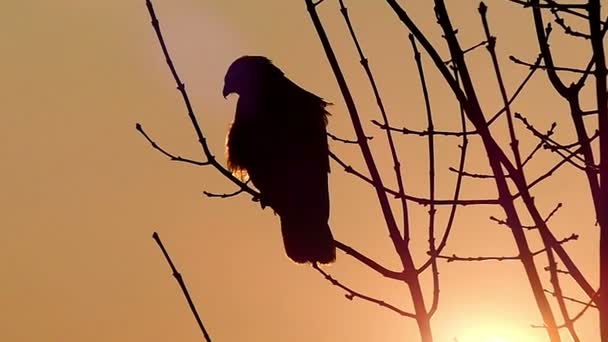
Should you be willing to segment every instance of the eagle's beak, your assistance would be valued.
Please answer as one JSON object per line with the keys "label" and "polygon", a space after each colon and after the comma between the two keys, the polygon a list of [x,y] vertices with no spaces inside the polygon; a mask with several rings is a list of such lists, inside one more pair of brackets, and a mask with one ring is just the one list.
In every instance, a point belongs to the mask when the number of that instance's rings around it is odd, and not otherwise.
{"label": "eagle's beak", "polygon": [[225,98],[230,94],[233,92],[225,85],[224,85],[223,89],[222,94],[224,97]]}

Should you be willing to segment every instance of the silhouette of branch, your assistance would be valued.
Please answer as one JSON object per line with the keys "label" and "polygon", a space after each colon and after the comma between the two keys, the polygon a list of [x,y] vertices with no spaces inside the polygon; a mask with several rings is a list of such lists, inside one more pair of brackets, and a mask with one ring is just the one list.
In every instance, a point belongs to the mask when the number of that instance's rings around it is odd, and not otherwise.
{"label": "silhouette of branch", "polygon": [[[555,272],[568,275],[571,273],[565,270],[555,268]],[[548,266],[544,267],[545,272],[546,271],[550,271],[551,270],[549,266]]]}
{"label": "silhouette of branch", "polygon": [[[494,205],[500,202],[496,199],[463,199],[456,200],[436,199],[434,201],[435,205],[454,205],[452,204],[461,205]],[[368,183],[373,185],[373,181],[368,177],[364,175],[343,161],[336,155],[330,151],[329,156],[341,166],[344,168],[345,172],[352,174]],[[412,196],[411,195],[403,194],[407,199],[423,205],[428,205],[431,203],[430,199]],[[384,187],[382,190],[398,199],[401,195],[396,191],[392,189]]]}
{"label": "silhouette of branch", "polygon": [[579,313],[572,318],[572,321],[575,321],[582,317],[585,312],[591,307],[595,308],[599,308],[600,307],[592,304],[598,299],[600,292],[601,288],[600,287],[590,299]]}
{"label": "silhouette of branch", "polygon": [[[528,184],[527,188],[530,189],[544,180],[551,176],[556,171],[561,167],[570,161],[571,158],[577,154],[582,150],[582,146],[567,157],[559,161],[559,162],[546,172]],[[521,196],[523,192],[519,192],[513,196],[513,198],[517,198]]]}
{"label": "silhouette of branch", "polygon": [[[591,69],[595,64],[595,57],[593,53],[592,53],[586,68],[586,73],[582,75],[580,79],[576,83],[577,87],[581,88],[583,87],[587,77],[593,73],[591,73]],[[603,25],[603,28],[600,34],[602,41],[608,31],[608,17],[607,17]],[[586,112],[580,111],[580,115],[588,115],[588,113],[593,113],[591,112]]]}
{"label": "silhouette of branch", "polygon": [[[525,126],[526,128],[542,141],[546,143],[545,148],[560,155],[560,156],[565,159],[568,157],[562,153],[561,150],[565,150],[571,155],[573,154],[568,148],[560,144],[551,138],[550,137],[556,126],[555,121],[552,125],[550,130],[545,134],[538,131],[533,125],[528,122],[528,120],[519,113],[515,113],[515,118],[519,119]],[[578,168],[585,171],[586,166],[581,166],[575,163],[576,162],[569,161],[569,163]],[[573,157],[584,163],[585,161],[582,157],[578,156],[578,154],[574,154]],[[581,144],[580,140],[578,143]]]}
{"label": "silhouette of branch", "polygon": [[[508,102],[510,106],[523,90],[537,70],[543,55],[539,55],[530,71],[518,86]],[[388,129],[408,135],[414,135],[425,136],[430,133],[427,131],[418,131],[409,129],[405,127],[399,128],[388,126],[384,126],[376,120],[371,120],[372,123],[382,129]],[[459,132],[439,131],[435,130],[432,134],[447,136],[458,136],[478,134],[477,130]],[[504,113],[506,108],[503,107],[495,113],[488,121],[488,126],[490,126]]]}
{"label": "silhouette of branch", "polygon": [[[370,175],[369,179],[374,188],[388,229],[394,242],[398,240],[399,234],[396,221],[388,199],[386,189],[366,138],[358,110],[336,56],[312,0],[305,0],[306,5],[310,18],[319,38],[321,44],[333,73],[346,105],[356,136],[362,155]],[[334,160],[336,160],[335,155],[330,154]],[[404,268],[412,268],[408,265],[404,265]],[[346,170],[346,165],[342,163]]]}
{"label": "silhouette of branch", "polygon": [[[555,319],[548,301],[542,290],[542,282],[538,274],[525,234],[521,228],[519,214],[514,202],[508,199],[512,197],[507,181],[504,176],[505,172],[515,177],[518,188],[525,186],[525,180],[516,154],[516,165],[514,165],[489,131],[477,93],[459,42],[456,36],[456,32],[452,24],[444,0],[435,0],[435,12],[447,43],[451,55],[458,67],[465,98],[459,100],[463,105],[468,118],[480,133],[481,139],[487,155],[490,167],[495,176],[495,182],[499,198],[503,200],[500,203],[509,221],[513,223],[511,231],[519,253],[518,257],[527,274],[529,283],[537,305],[544,322],[550,327],[547,331],[551,340],[559,341],[559,333],[555,326]],[[530,196],[522,191],[522,198],[526,204],[530,206]],[[512,148],[516,148],[512,133],[511,138]]]}
{"label": "silhouette of branch", "polygon": [[[554,214],[562,207],[562,203],[558,203],[556,207],[551,211],[544,221],[546,224]],[[499,219],[493,216],[490,216],[489,219],[496,222],[497,224],[502,225],[509,227],[509,226],[506,220]],[[531,230],[536,229],[539,227],[536,225],[521,225],[522,228]]]}
{"label": "silhouette of branch", "polygon": [[326,278],[331,284],[345,291],[346,292],[345,297],[350,300],[357,298],[376,304],[380,306],[396,313],[402,316],[412,318],[416,318],[416,315],[405,311],[400,309],[395,306],[384,301],[366,295],[360,292],[356,291],[337,280],[320,268],[316,262],[311,266]]}
{"label": "silhouette of branch", "polygon": [[[580,141],[580,140],[570,144],[561,144],[551,139],[547,136],[538,136],[541,140],[545,137],[543,148],[552,152],[559,154],[562,158],[567,159],[575,158],[584,163],[586,161],[578,155],[582,153],[581,152],[585,145],[590,143],[594,140],[599,137],[599,130],[596,130],[594,134],[585,141]],[[598,165],[589,164],[585,165],[579,165],[571,161],[567,161],[571,164],[579,169],[587,171],[592,174],[597,173],[599,169]],[[577,146],[581,146],[574,152],[570,150],[570,149]],[[566,157],[561,151],[565,151],[569,154]]]}
{"label": "silhouette of branch", "polygon": [[390,270],[379,264],[373,260],[364,255],[353,248],[334,239],[334,243],[336,247],[369,267],[385,277],[397,280],[407,280],[404,276],[403,272],[398,272]]}
{"label": "silhouette of branch", "polygon": [[583,33],[575,30],[570,27],[560,15],[558,10],[554,8],[549,11],[554,15],[554,21],[563,29],[566,34],[574,37],[578,37],[586,39],[590,39],[591,37],[589,34]]}
{"label": "silhouette of branch", "polygon": [[[547,74],[551,83],[556,90],[569,103],[571,119],[574,125],[578,140],[581,144],[580,151],[584,158],[584,166],[595,166],[593,151],[589,143],[590,139],[588,138],[579,99],[579,94],[589,73],[584,73],[579,81],[567,88],[556,75],[555,71],[547,67]],[[556,248],[556,252],[561,253],[560,257],[571,275],[590,298],[593,298],[594,292],[593,288],[565,252]],[[543,18],[539,8],[533,8],[533,13],[538,42],[547,66],[552,66],[553,64],[551,53],[543,32],[541,28],[543,24]],[[600,183],[597,177],[597,172],[590,167],[585,167],[584,171],[586,175],[595,211],[598,216],[605,211],[600,204]],[[590,71],[596,60],[603,60],[603,58],[598,58],[592,56],[586,70]],[[601,32],[596,32],[595,37],[603,37],[608,29],[606,24],[602,23],[604,26]],[[605,90],[597,100],[598,104],[605,104]],[[590,27],[595,28],[599,27],[600,23],[592,24],[592,17],[584,17],[589,20]],[[596,46],[603,51],[601,40]],[[603,68],[596,65],[596,73]],[[605,81],[605,76],[601,76],[597,79]],[[532,0],[532,4],[538,4],[538,0]],[[607,116],[597,115],[602,118],[599,122]],[[595,35],[592,28],[591,36]],[[601,96],[604,96],[604,100],[601,100]],[[598,9],[596,14],[599,15]],[[590,10],[589,13],[594,12]]]}
{"label": "silhouette of branch", "polygon": [[[544,148],[550,151],[558,154],[563,159],[568,161],[568,163],[580,170],[593,170],[593,172],[597,172],[597,166],[587,165],[589,166],[580,165],[573,161],[571,161],[569,157],[573,157],[580,160],[582,158],[578,155],[560,146],[552,145],[545,142]],[[566,155],[561,150],[565,150],[569,153]]]}
{"label": "silhouette of branch", "polygon": [[[535,207],[533,199],[529,192],[525,179],[519,175],[510,161],[487,130],[487,126],[482,119],[482,111],[477,100],[473,84],[466,68],[466,64],[460,53],[459,45],[448,17],[444,2],[440,0],[435,0],[436,13],[452,55],[460,57],[457,61],[462,77],[463,87],[466,93],[460,88],[443,63],[439,53],[396,0],[385,0],[407,29],[416,37],[427,52],[438,70],[448,84],[454,95],[464,108],[467,115],[477,129],[483,129],[485,134],[482,136],[488,155],[497,159],[501,165],[496,165],[495,160],[489,159],[494,172],[502,173],[501,167],[505,168],[509,174],[515,175],[514,182],[519,191],[514,197],[521,197],[536,223],[542,221]],[[573,277],[586,293],[590,294],[593,289],[564,249],[558,244],[554,248]],[[533,291],[541,313],[550,313],[549,305],[542,293],[542,289],[537,272],[529,262],[533,261],[527,257],[524,267],[534,276],[530,280]],[[541,226],[540,233],[550,246],[555,244],[556,240],[551,231],[545,226]],[[502,179],[498,185],[499,191],[504,193],[502,198],[506,201],[511,197],[506,183]],[[509,206],[503,208],[516,217],[517,213],[512,203],[504,202]],[[545,318],[552,322],[551,314]],[[526,239],[519,232],[519,239]],[[543,31],[543,39],[548,36]],[[540,177],[536,181],[541,181],[545,177]],[[551,336],[556,337],[554,330]],[[521,246],[525,246],[524,242]]]}
{"label": "silhouette of branch", "polygon": [[[214,198],[221,198],[223,199],[237,196],[245,191],[243,189],[239,189],[231,193],[225,193],[221,194],[213,193],[207,191],[203,191],[203,192],[207,197]],[[244,183],[247,184],[249,183],[249,179],[248,181]]]}
{"label": "silhouette of branch", "polygon": [[[522,5],[525,8],[530,8],[528,7],[536,8],[556,10],[579,16],[583,14],[572,10],[575,9],[584,9],[587,7],[583,4],[566,4],[562,3],[558,4],[551,0],[546,0],[545,3],[534,3],[529,0],[508,0],[508,1]],[[587,18],[585,15],[583,18]]]}
{"label": "silhouette of branch", "polygon": [[[345,100],[363,157],[373,183],[391,241],[404,269],[408,276],[407,283],[414,308],[416,321],[418,325],[422,339],[429,342],[432,335],[429,316],[424,301],[424,296],[413,259],[409,249],[409,226],[407,200],[405,196],[404,184],[399,160],[390,130],[385,130],[391,152],[403,216],[403,236],[401,236],[397,222],[386,192],[384,190],[383,180],[380,174],[373,155],[367,143],[359,114],[330,43],[316,11],[310,0],[305,0],[312,20],[338,84]],[[377,104],[382,115],[383,121],[388,126],[388,119],[372,73],[367,60],[358,42],[348,15],[344,2],[340,0],[340,9],[354,43],[376,99]]]}
{"label": "silhouette of branch", "polygon": [[[522,166],[524,166],[530,161],[531,161],[535,154],[544,146],[545,146],[545,142],[542,140],[540,140],[535,147],[529,154],[522,163]],[[554,134],[553,125],[552,127],[547,133],[547,137],[549,137]]]}
{"label": "silhouette of branch", "polygon": [[497,113],[493,115],[493,117],[489,119],[487,123],[488,127],[492,125],[492,124],[501,114],[506,112],[506,110],[514,101],[523,90],[537,70],[539,70],[538,66],[539,66],[543,56],[539,54],[536,61],[531,67],[529,72],[516,89],[513,94],[509,99],[507,103],[507,106],[503,106]]}
{"label": "silhouette of branch", "polygon": [[[571,103],[573,99],[577,94],[578,90],[582,88],[588,75],[591,75],[591,69],[595,63],[595,59],[593,55],[590,58],[589,62],[580,79],[574,83],[571,90],[572,94],[567,94],[565,85],[559,81],[559,79],[555,74],[554,66],[552,60],[549,47],[546,41],[550,32],[550,26],[546,31],[546,37],[544,37],[542,31],[538,29],[538,26],[542,25],[542,17],[538,11],[535,12],[535,22],[539,23],[537,27],[537,34],[541,49],[541,55],[548,55],[547,63],[547,67],[549,67],[548,73],[551,82],[558,92],[561,95]],[[603,38],[608,30],[608,17],[605,22],[602,23],[603,27],[600,36]],[[584,15],[580,15],[588,21],[589,17]]]}
{"label": "silhouette of branch", "polygon": [[[154,10],[151,0],[146,0],[146,5],[151,19],[151,23],[153,27],[167,64],[174,79],[186,107],[188,116],[196,133],[200,145],[207,160],[204,165],[211,165],[223,175],[244,191],[255,197],[259,197],[259,194],[232,174],[232,172],[222,166],[215,158],[207,144],[206,139],[195,115],[184,84],[181,80],[173,63],[161,32],[160,25]],[[173,159],[171,154],[169,154],[153,142],[145,133],[140,124],[136,124],[136,129],[151,143],[153,147],[174,160],[178,160],[192,163],[196,161],[188,161],[184,159]]]}
{"label": "silhouette of branch", "polygon": [[556,207],[551,211],[544,221],[546,223],[550,220],[555,213],[563,206],[562,203],[558,203]]}
{"label": "silhouette of branch", "polygon": [[469,257],[461,257],[454,254],[452,256],[438,255],[436,257],[441,259],[445,259],[449,262],[462,261],[496,261],[515,260],[519,260],[522,258],[519,256],[491,256]]}
{"label": "silhouette of branch", "polygon": [[[485,3],[481,2],[478,9],[480,15],[486,38],[488,42],[487,49],[490,55],[497,81],[497,84],[500,91],[506,113],[508,129],[510,141],[510,145],[515,161],[515,168],[523,175],[524,173],[523,166],[519,149],[519,141],[514,130],[513,117],[511,110],[505,85],[503,79],[502,74],[495,49],[496,47],[496,37],[491,34],[487,17],[487,7]],[[536,67],[536,62],[533,66]],[[508,172],[505,177],[509,175]]]}
{"label": "silhouette of branch", "polygon": [[[551,83],[556,90],[562,97],[567,98],[570,91],[576,91],[575,89],[569,90],[561,80],[557,74],[552,55],[549,45],[547,36],[548,36],[552,29],[550,24],[545,28],[541,12],[539,8],[533,6],[533,14],[536,33],[537,37],[537,41],[546,66],[545,69]],[[538,0],[532,0],[533,5],[538,4]]]}
{"label": "silhouette of branch", "polygon": [[[387,140],[391,154],[402,212],[403,217],[402,220],[403,236],[400,235],[397,226],[388,225],[389,235],[397,252],[403,260],[410,258],[407,245],[409,241],[409,224],[407,199],[405,195],[405,191],[401,164],[398,155],[391,131],[385,130]],[[368,60],[364,53],[349,17],[348,10],[344,4],[344,0],[339,0],[340,10],[353,42],[357,51],[360,63],[364,70],[368,80],[382,118],[383,123],[389,127],[389,120],[379,91]]]}
{"label": "silhouette of branch", "polygon": [[[525,8],[533,8],[554,10],[566,13],[583,19],[588,20],[589,16],[579,12],[578,12],[573,9],[585,9],[586,4],[559,4],[552,0],[545,0],[546,3],[541,4],[537,2],[533,2],[529,0],[508,0],[508,1],[522,5]],[[603,25],[606,26],[606,22],[603,23]]]}
{"label": "silhouette of branch", "polygon": [[[435,219],[436,215],[435,198],[436,193],[435,188],[435,148],[433,115],[430,102],[430,98],[428,90],[423,66],[420,53],[413,35],[408,35],[414,54],[414,59],[416,63],[425,105],[425,109],[427,118],[428,144],[429,166],[429,191],[430,207],[428,211],[429,218],[428,229],[428,236],[429,252],[433,255],[437,254],[437,249],[435,243]],[[429,316],[433,316],[438,307],[439,299],[439,274],[437,260],[436,258],[429,258],[432,273],[433,289],[432,303],[428,312]],[[422,271],[419,269],[417,271],[419,275]]]}
{"label": "silhouette of branch", "polygon": [[574,323],[570,317],[563,293],[560,283],[559,278],[559,272],[557,272],[557,265],[552,250],[548,248],[547,252],[547,256],[549,264],[548,268],[550,273],[550,281],[553,287],[554,291],[553,295],[557,300],[559,309],[564,321],[563,324],[570,334],[572,338],[573,342],[580,342],[580,338],[579,338],[574,326]]}
{"label": "silhouette of branch", "polygon": [[[583,145],[584,142],[578,141],[578,140],[574,142],[569,144],[565,144],[553,145],[549,147],[551,148],[558,148],[566,150],[568,150],[571,148]],[[596,130],[592,136],[585,143],[589,143],[599,135],[599,130]]]}
{"label": "silhouette of branch", "polygon": [[[498,261],[517,260],[521,260],[521,256],[493,256],[471,257],[461,257],[454,254],[452,256],[438,255],[437,254],[437,258],[445,259],[449,262],[462,261]],[[573,234],[568,237],[557,241],[558,244],[562,244],[572,240],[577,240],[579,236],[577,234]],[[543,248],[531,253],[532,256],[536,256],[543,253],[547,251],[547,248]]]}
{"label": "silhouette of branch", "polygon": [[[452,230],[457,208],[456,204],[452,204],[444,232],[439,244],[434,252],[429,249],[430,257],[418,270],[419,273],[424,272],[426,268],[433,265],[437,261],[435,255],[440,254],[447,245],[447,242]],[[468,140],[467,135],[462,135],[462,145],[460,145],[461,152],[460,156],[459,171],[463,170],[465,165],[467,154]],[[457,201],[459,198],[462,185],[463,177],[461,173],[457,173],[457,177],[454,192],[453,200]],[[460,107],[461,130],[465,133],[467,129],[466,118],[462,105]],[[432,316],[437,309],[437,303],[435,298],[438,298],[438,293],[439,289],[437,286],[434,290],[434,300],[429,312]],[[458,83],[458,73],[457,69],[453,69],[454,77]]]}
{"label": "silhouette of branch", "polygon": [[[590,140],[587,135],[584,124],[582,120],[583,113],[579,105],[578,95],[580,90],[583,86],[587,76],[591,73],[591,68],[595,62],[595,58],[592,56],[585,71],[580,80],[568,88],[564,85],[551,68],[547,68],[547,73],[552,84],[559,94],[567,100],[570,105],[571,111],[571,116],[576,130],[578,141],[581,142],[581,151],[584,157],[585,172],[588,180],[596,212],[600,212],[599,203],[599,185],[595,171],[586,166],[595,166],[593,153],[588,142]],[[538,8],[533,10],[538,40],[542,54],[545,58],[547,67],[552,67],[553,63],[550,50],[543,32],[540,28],[543,25],[542,20],[542,16]],[[598,39],[601,40],[608,30],[608,26],[604,21],[601,32],[597,32]],[[586,285],[586,292],[590,295],[591,288]],[[606,102],[598,99],[598,103]],[[590,20],[590,17],[585,16],[583,17]],[[602,46],[600,42],[597,46]],[[537,0],[533,3],[538,3]]]}
{"label": "silhouette of branch", "polygon": [[[471,173],[463,170],[458,170],[452,167],[449,167],[448,170],[466,177],[481,179],[492,179],[496,177],[494,175],[486,174]],[[507,174],[505,177],[508,178],[511,176]]]}
{"label": "silhouette of branch", "polygon": [[527,62],[524,61],[514,56],[509,56],[509,59],[516,64],[522,65],[531,68],[539,68],[545,70],[549,68],[550,68],[554,71],[562,71],[576,73],[584,74],[589,72],[586,70],[568,67],[549,66],[543,65],[537,65]]}
{"label": "silhouette of branch", "polygon": [[599,193],[599,207],[596,211],[596,220],[600,228],[599,245],[600,264],[599,277],[600,288],[598,292],[600,312],[600,335],[602,341],[608,341],[608,265],[606,261],[608,257],[608,213],[607,209],[608,197],[608,192],[606,188],[608,181],[608,140],[608,84],[607,80],[608,70],[604,39],[605,32],[601,28],[601,14],[603,3],[599,0],[588,0],[588,5],[590,36],[591,35],[590,43],[595,61],[594,82],[593,90],[598,112],[597,119],[597,125],[600,132],[599,157],[599,182],[601,186]]}
{"label": "silhouette of branch", "polygon": [[211,342],[211,339],[207,331],[204,326],[202,321],[192,300],[182,276],[177,269],[172,261],[161,240],[157,232],[153,232],[153,239],[156,241],[172,271],[174,277],[178,283],[184,295],[193,314],[202,333],[204,337],[207,342]]}
{"label": "silhouette of branch", "polygon": [[[593,305],[593,303],[597,298],[599,294],[599,289],[590,299],[589,301],[585,303],[586,302],[579,301],[565,297],[564,298],[572,301],[575,302],[585,305],[581,311],[576,315],[571,318],[570,320],[573,324],[575,322],[582,317],[585,312],[591,307],[596,308],[599,306]],[[543,325],[531,325],[532,328],[547,328]],[[557,327],[561,329],[566,327],[566,324],[562,324]],[[545,293],[546,292],[553,294],[551,292],[545,290]]]}
{"label": "silhouette of branch", "polygon": [[[492,36],[487,18],[487,7],[482,1],[479,5],[479,12],[486,37],[489,42],[487,48],[491,58],[498,85],[506,113],[510,142],[511,150],[515,159],[515,167],[523,179],[524,175],[524,170],[519,149],[519,141],[516,136],[513,121],[513,115],[511,111],[505,86],[502,77],[502,75],[496,54],[496,38]],[[551,312],[542,312],[544,307],[548,307],[544,294],[538,292],[539,286],[531,281],[530,285],[537,300],[537,304],[543,316],[543,320],[550,323],[547,332],[553,340],[555,335],[557,335],[557,331],[554,327],[555,323],[554,318]],[[511,216],[507,215],[508,222],[513,222],[514,226],[510,226],[522,258],[522,262],[526,267],[526,255],[521,255],[521,253],[529,253],[527,247],[523,248],[518,235],[523,235],[520,231],[526,227],[520,222],[516,216]],[[555,264],[553,252],[547,243],[548,239],[542,235],[541,236],[546,247],[545,249],[550,266]],[[551,282],[556,292],[561,294],[557,273],[551,268]],[[562,296],[557,296],[561,311],[566,321],[569,321],[568,315]],[[574,339],[579,340],[571,323],[568,323],[569,330]],[[531,67],[536,69],[541,63],[534,63]],[[507,173],[498,175],[506,178]],[[524,234],[523,241],[527,240]],[[509,210],[504,211],[509,215]],[[532,207],[527,203],[528,208]],[[493,170],[495,175],[497,170]],[[534,267],[533,261],[531,266]],[[532,256],[536,255],[532,252]]]}
{"label": "silhouette of branch", "polygon": [[[436,15],[441,26],[452,55],[459,69],[463,85],[464,91],[460,88],[441,61],[438,53],[417,26],[410,18],[405,10],[394,0],[386,0],[402,22],[420,42],[433,60],[435,65],[449,85],[458,100],[464,108],[468,118],[482,134],[483,141],[488,154],[497,159],[489,158],[490,164],[497,177],[497,186],[502,199],[501,204],[510,217],[517,219],[517,215],[514,205],[506,199],[511,197],[505,179],[497,176],[502,173],[502,165],[509,170],[509,174],[516,171],[504,153],[498,146],[496,142],[490,135],[474,90],[473,84],[466,68],[466,64],[462,55],[462,51],[455,36],[455,32],[450,22],[444,2],[440,0],[435,0]],[[534,293],[545,321],[551,322],[553,319],[550,313],[548,302],[542,293],[541,283],[535,270],[529,250],[522,250],[522,261],[529,275],[533,275],[530,279]],[[526,248],[525,242],[519,243],[525,237],[522,232],[513,235],[518,242],[518,246]],[[558,333],[553,332],[552,336]]]}
{"label": "silhouette of branch", "polygon": [[[593,308],[597,309],[598,307],[592,303],[594,302],[592,301],[587,301],[587,302],[576,299],[571,297],[565,296],[563,296],[563,298],[574,303],[576,303],[587,306]],[[555,293],[551,291],[547,290],[544,290],[545,292],[555,296]]]}
{"label": "silhouette of branch", "polygon": [[[337,155],[330,151],[328,152],[329,156],[336,162],[343,167],[344,171],[357,177],[374,186],[372,179],[358,171],[340,159]],[[383,191],[396,197],[400,196],[397,191],[384,187]]]}
{"label": "silhouette of branch", "polygon": [[591,110],[587,111],[581,111],[581,115],[585,116],[598,114],[598,110]]}
{"label": "silhouette of branch", "polygon": [[[347,173],[352,174],[363,180],[368,183],[373,185],[373,181],[368,177],[364,175],[343,161],[336,155],[330,151],[329,156],[341,166],[342,166]],[[430,204],[430,200],[425,198],[416,197],[404,194],[408,199],[423,205],[427,205]],[[465,205],[482,204],[494,204],[495,200],[487,200],[487,202],[481,202],[478,200],[472,200],[471,202],[465,201],[457,204]],[[401,194],[397,191],[385,187],[384,190],[387,193],[391,195],[395,198],[400,198]],[[447,205],[453,203],[447,203],[450,202],[445,200],[443,201],[435,201],[441,204]]]}
{"label": "silhouette of branch", "polygon": [[[331,138],[332,140],[340,142],[347,144],[357,144],[359,143],[355,140],[351,140],[340,138],[336,136],[329,132],[327,132],[327,136]],[[373,139],[373,136],[367,136],[366,139],[371,140]]]}
{"label": "silhouette of branch", "polygon": [[199,166],[203,166],[210,165],[210,162],[204,162],[180,157],[182,156],[177,156],[168,152],[157,144],[156,142],[152,140],[150,136],[147,134],[138,122],[136,125],[136,130],[141,133],[150,144],[155,149],[163,154],[173,161],[183,162]]}
{"label": "silhouette of branch", "polygon": [[[463,50],[463,54],[466,54],[482,46],[487,45],[488,41],[483,41],[467,49]],[[449,65],[449,64],[453,63],[453,60],[451,59],[444,62],[445,65]]]}
{"label": "silhouette of branch", "polygon": [[477,131],[456,132],[446,131],[433,131],[431,134],[428,130],[420,131],[412,130],[405,127],[401,128],[392,127],[381,123],[376,120],[371,120],[372,123],[381,129],[385,130],[389,130],[401,133],[407,135],[413,135],[424,136],[435,135],[450,136],[461,137],[464,135],[471,135],[478,134]]}

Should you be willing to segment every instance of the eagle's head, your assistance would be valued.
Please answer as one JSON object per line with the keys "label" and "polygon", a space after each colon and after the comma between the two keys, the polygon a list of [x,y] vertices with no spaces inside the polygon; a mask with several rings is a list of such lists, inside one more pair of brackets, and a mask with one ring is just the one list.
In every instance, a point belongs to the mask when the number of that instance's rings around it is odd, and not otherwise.
{"label": "eagle's head", "polygon": [[277,77],[283,76],[282,71],[272,64],[271,60],[262,56],[242,56],[234,61],[229,67],[224,80],[223,96],[225,97],[233,93],[241,95],[245,93],[252,93]]}

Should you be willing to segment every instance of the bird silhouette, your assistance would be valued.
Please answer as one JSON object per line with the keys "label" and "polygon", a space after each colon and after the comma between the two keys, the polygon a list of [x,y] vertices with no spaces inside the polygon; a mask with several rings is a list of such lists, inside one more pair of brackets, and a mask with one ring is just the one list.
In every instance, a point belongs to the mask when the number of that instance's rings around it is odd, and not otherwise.
{"label": "bird silhouette", "polygon": [[329,196],[328,185],[329,161],[326,129],[328,113],[325,108],[329,104],[321,98],[305,90],[287,78],[268,58],[260,56],[243,56],[234,61],[227,71],[223,91],[224,96],[234,93],[239,95],[234,119],[227,136],[227,159],[229,170],[243,177],[248,177],[260,193],[261,207],[269,206],[279,215],[285,250],[289,258],[298,263],[330,263],[334,261],[336,253],[332,234],[328,224],[329,214]]}

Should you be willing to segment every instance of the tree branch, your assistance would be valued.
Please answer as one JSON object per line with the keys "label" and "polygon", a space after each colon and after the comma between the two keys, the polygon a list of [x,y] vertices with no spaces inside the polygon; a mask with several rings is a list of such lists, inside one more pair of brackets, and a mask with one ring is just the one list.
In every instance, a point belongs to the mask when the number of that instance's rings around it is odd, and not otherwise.
{"label": "tree branch", "polygon": [[359,298],[365,301],[371,302],[396,313],[402,316],[410,318],[416,318],[416,315],[405,311],[400,309],[393,305],[381,300],[371,297],[360,292],[356,291],[337,280],[320,268],[316,262],[311,266],[321,274],[333,285],[347,292],[345,296],[347,299],[352,300],[355,298]]}
{"label": "tree branch", "polygon": [[193,314],[202,333],[204,337],[207,342],[211,342],[211,339],[200,317],[189,293],[186,285],[181,275],[173,263],[160,238],[157,232],[153,232],[153,238],[157,243],[163,254],[172,271],[172,273],[179,285],[186,299]]}

